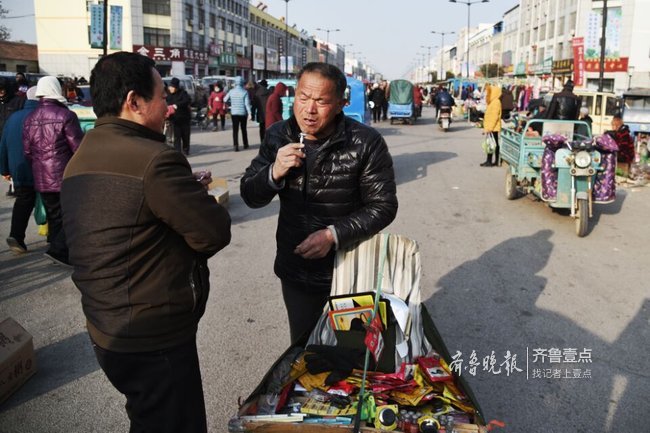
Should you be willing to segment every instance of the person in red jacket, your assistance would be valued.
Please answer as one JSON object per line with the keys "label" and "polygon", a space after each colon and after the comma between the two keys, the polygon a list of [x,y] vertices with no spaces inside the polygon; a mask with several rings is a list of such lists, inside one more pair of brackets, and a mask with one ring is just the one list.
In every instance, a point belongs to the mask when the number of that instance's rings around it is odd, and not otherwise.
{"label": "person in red jacket", "polygon": [[283,120],[282,113],[283,110],[281,97],[285,96],[287,88],[284,83],[281,82],[276,85],[274,90],[272,94],[268,97],[266,108],[265,119],[265,127],[269,128],[272,124]]}

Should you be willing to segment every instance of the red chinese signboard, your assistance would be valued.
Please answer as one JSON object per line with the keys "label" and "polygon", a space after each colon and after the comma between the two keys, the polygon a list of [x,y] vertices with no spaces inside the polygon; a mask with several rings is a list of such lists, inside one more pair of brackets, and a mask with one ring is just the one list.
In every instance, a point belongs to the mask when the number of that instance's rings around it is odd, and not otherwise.
{"label": "red chinese signboard", "polygon": [[585,82],[585,70],[584,47],[584,37],[580,37],[576,38],[573,38],[574,62],[574,83],[576,87],[584,86]]}
{"label": "red chinese signboard", "polygon": [[[622,57],[621,58],[605,59],[605,72],[627,72],[628,68],[628,57]],[[591,59],[586,61],[586,72],[600,72],[600,64],[599,60],[593,60]]]}
{"label": "red chinese signboard", "polygon": [[133,45],[133,51],[157,61],[187,61],[199,64],[208,64],[208,53],[190,49],[169,47],[158,47],[146,45]]}

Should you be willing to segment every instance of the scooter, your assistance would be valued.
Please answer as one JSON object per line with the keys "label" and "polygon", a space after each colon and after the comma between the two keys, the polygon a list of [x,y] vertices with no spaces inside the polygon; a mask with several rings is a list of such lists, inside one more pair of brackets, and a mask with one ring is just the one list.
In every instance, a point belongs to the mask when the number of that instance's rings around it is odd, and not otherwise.
{"label": "scooter", "polygon": [[440,127],[444,132],[448,132],[449,129],[452,122],[451,107],[447,106],[441,106],[439,110],[438,119],[438,123]]}

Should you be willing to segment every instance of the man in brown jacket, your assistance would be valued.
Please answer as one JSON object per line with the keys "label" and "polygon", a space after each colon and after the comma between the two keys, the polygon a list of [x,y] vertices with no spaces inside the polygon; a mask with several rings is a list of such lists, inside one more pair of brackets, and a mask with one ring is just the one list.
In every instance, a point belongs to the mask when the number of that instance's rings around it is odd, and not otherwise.
{"label": "man in brown jacket", "polygon": [[205,310],[209,289],[209,275],[207,259],[230,243],[230,217],[194,176],[185,157],[167,146],[162,132],[167,108],[162,80],[151,59],[135,53],[118,52],[100,59],[93,70],[90,81],[94,110],[98,118],[94,129],[88,132],[65,171],[61,194],[64,227],[69,248],[69,259],[74,268],[72,279],[80,291],[88,329],[99,364],[115,388],[126,396],[126,408],[133,432],[207,432],[206,414],[196,344],[197,325]]}

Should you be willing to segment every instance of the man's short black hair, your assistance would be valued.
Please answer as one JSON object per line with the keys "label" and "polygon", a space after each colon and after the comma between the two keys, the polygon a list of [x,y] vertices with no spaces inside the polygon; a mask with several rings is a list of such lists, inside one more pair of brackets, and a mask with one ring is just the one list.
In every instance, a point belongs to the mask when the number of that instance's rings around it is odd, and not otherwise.
{"label": "man's short black hair", "polygon": [[92,70],[90,80],[90,89],[93,105],[93,110],[98,117],[109,116],[118,116],[122,110],[122,106],[129,92],[133,91],[147,101],[152,99],[155,85],[152,74],[152,70],[155,66],[155,62],[151,59],[137,53],[123,52],[118,52],[101,58]]}
{"label": "man's short black hair", "polygon": [[341,70],[335,66],[330,64],[318,62],[312,62],[306,64],[299,72],[297,76],[297,83],[304,73],[317,73],[327,79],[331,80],[335,85],[336,94],[343,100],[347,85],[347,81],[345,76]]}

